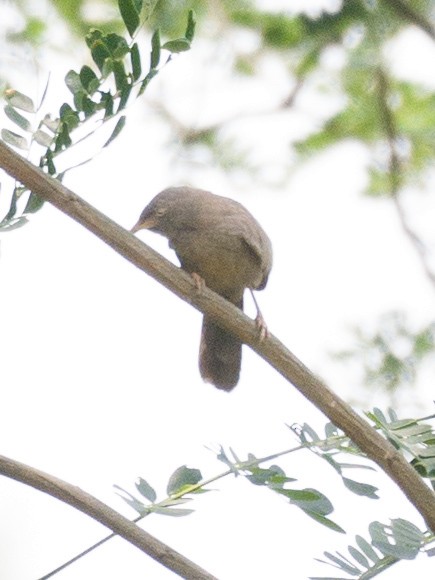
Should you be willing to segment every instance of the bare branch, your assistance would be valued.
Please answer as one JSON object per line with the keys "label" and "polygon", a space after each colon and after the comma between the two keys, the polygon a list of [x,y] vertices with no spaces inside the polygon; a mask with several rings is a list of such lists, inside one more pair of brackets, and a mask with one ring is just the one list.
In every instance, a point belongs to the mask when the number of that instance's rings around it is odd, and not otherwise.
{"label": "bare branch", "polygon": [[383,0],[384,4],[388,5],[397,15],[411,24],[416,26],[422,30],[432,38],[432,40],[435,40],[435,27],[422,15],[411,7],[411,2],[407,2],[404,0]]}
{"label": "bare branch", "polygon": [[83,225],[132,263],[146,272],[193,306],[218,321],[220,325],[232,333],[254,350],[292,384],[339,428],[370,458],[375,462],[399,485],[403,492],[424,518],[429,529],[435,532],[435,494],[399,452],[348,405],[334,393],[273,335],[259,343],[256,325],[237,308],[207,288],[199,293],[191,276],[179,269],[71,191],[22,158],[0,140],[0,166],[31,190]]}
{"label": "bare branch", "polygon": [[401,202],[399,194],[393,195],[393,200],[401,225],[404,232],[410,241],[416,252],[420,260],[420,262],[427,277],[431,284],[435,287],[435,272],[430,269],[428,258],[428,251],[425,245],[410,225],[405,211]]}
{"label": "bare branch", "polygon": [[199,580],[216,580],[216,578],[168,546],[137,526],[137,525],[94,497],[79,488],[43,472],[26,465],[0,455],[0,474],[21,482],[50,495],[66,503],[88,515],[131,543],[170,570],[185,578],[191,578]]}
{"label": "bare branch", "polygon": [[391,194],[402,228],[415,250],[421,263],[423,269],[431,284],[435,287],[435,272],[430,268],[428,258],[428,253],[425,245],[410,225],[407,218],[406,213],[401,202],[400,189],[402,174],[402,166],[397,149],[398,134],[393,112],[388,104],[389,90],[388,78],[385,72],[379,67],[377,76],[378,80],[378,95],[381,115],[390,153],[389,166],[389,171],[391,183]]}
{"label": "bare branch", "polygon": [[255,111],[239,111],[219,120],[204,126],[197,128],[187,125],[179,120],[162,102],[154,101],[149,101],[155,112],[168,123],[181,142],[185,144],[191,144],[200,141],[209,135],[230,125],[248,119],[255,119],[275,115],[290,110],[294,105],[297,97],[303,86],[305,79],[302,77],[297,78],[291,91],[282,99],[274,105]]}

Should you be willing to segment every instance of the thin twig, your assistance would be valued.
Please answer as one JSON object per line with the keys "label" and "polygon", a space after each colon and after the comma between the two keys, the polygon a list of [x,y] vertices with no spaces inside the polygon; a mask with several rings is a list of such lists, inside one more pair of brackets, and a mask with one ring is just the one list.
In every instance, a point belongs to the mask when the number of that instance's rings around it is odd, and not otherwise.
{"label": "thin twig", "polygon": [[88,515],[131,543],[170,570],[185,578],[194,578],[198,580],[217,580],[215,577],[142,529],[135,524],[99,500],[77,487],[34,468],[0,455],[0,474],[29,485],[56,498]]}
{"label": "thin twig", "polygon": [[289,94],[276,104],[261,110],[251,111],[250,110],[240,111],[210,124],[197,128],[189,126],[180,121],[171,111],[160,102],[149,102],[155,112],[163,118],[172,128],[182,143],[194,143],[199,141],[208,135],[217,131],[226,126],[248,119],[254,119],[277,114],[290,110],[293,106],[297,96],[304,84],[304,78],[299,77]]}
{"label": "thin twig", "polygon": [[[209,478],[202,480],[196,484],[191,485],[187,488],[183,487],[183,490],[168,497],[155,504],[151,504],[153,509],[135,518],[132,522],[137,523],[153,513],[154,509],[167,504],[168,499],[175,500],[191,494],[235,472],[231,468],[227,470]],[[77,561],[116,536],[113,532],[90,546],[59,566],[37,580],[47,580]],[[298,446],[257,459],[244,462],[237,466],[238,469],[243,470],[277,458],[302,449],[308,445],[298,445]]]}
{"label": "thin twig", "polygon": [[378,70],[378,92],[381,115],[388,144],[390,153],[389,166],[389,172],[391,180],[391,195],[400,223],[405,234],[408,238],[417,254],[423,269],[430,283],[435,287],[435,272],[429,267],[428,252],[426,246],[409,224],[405,211],[401,202],[400,187],[402,179],[402,166],[399,155],[397,151],[398,133],[393,112],[388,103],[389,89],[387,75],[380,67]]}
{"label": "thin twig", "polygon": [[412,228],[408,222],[405,210],[404,209],[399,195],[393,196],[393,201],[403,230],[410,241],[420,260],[420,262],[427,277],[431,284],[435,287],[435,272],[429,267],[428,251],[425,245]]}

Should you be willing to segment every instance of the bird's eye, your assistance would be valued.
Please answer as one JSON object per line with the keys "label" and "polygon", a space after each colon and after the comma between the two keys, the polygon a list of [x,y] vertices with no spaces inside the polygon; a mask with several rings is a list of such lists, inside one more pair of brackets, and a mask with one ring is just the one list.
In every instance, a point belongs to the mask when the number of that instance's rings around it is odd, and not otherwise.
{"label": "bird's eye", "polygon": [[156,210],[156,213],[157,217],[160,217],[164,215],[166,211],[166,209],[162,207]]}

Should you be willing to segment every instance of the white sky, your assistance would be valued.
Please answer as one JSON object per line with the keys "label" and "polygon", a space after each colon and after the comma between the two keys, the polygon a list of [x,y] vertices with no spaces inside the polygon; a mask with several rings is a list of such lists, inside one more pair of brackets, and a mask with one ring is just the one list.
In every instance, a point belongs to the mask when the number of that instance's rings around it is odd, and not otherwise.
{"label": "white sky", "polygon": [[[132,518],[136,515],[112,492],[114,482],[132,491],[137,475],[146,478],[163,496],[169,475],[180,465],[199,468],[207,478],[226,470],[204,446],[231,445],[242,458],[249,452],[262,456],[296,445],[285,424],[308,422],[320,430],[326,420],[269,366],[245,347],[240,385],[229,395],[201,382],[197,368],[200,315],[49,205],[24,228],[1,238],[0,303],[3,398],[0,428],[1,452],[78,485]],[[380,313],[398,308],[408,311],[413,322],[425,322],[435,300],[389,203],[361,198],[365,177],[366,154],[357,145],[345,144],[294,171],[283,189],[247,186],[243,179],[224,178],[214,166],[183,163],[183,150],[167,148],[165,129],[137,104],[121,137],[94,162],[70,174],[65,184],[124,226],[130,227],[150,198],[165,186],[187,182],[239,200],[252,211],[272,238],[276,259],[268,288],[258,296],[270,330],[346,399],[357,391],[357,373],[329,359],[329,352],[349,345],[348,326],[373,322]],[[294,487],[316,487],[330,498],[337,510],[330,517],[350,532],[346,538],[325,529],[272,493],[239,479],[225,479],[191,504],[196,514],[180,519],[150,516],[143,525],[149,531],[223,580],[278,578],[306,579],[309,575],[330,576],[335,572],[312,561],[324,551],[345,550],[357,533],[366,537],[369,522],[403,516],[421,525],[421,519],[383,475],[357,470],[349,476],[380,486],[381,501],[358,498],[345,490],[335,475],[307,452],[276,462],[299,480]],[[104,536],[106,531],[83,515],[38,492],[3,478],[0,483],[0,579],[34,580]],[[194,50],[173,63],[152,85],[144,100],[158,100],[162,94],[180,94],[177,106],[206,120],[221,102],[230,110],[236,95],[243,99],[243,87],[229,87],[228,68],[201,68],[201,93],[196,69],[205,57]],[[175,577],[137,550],[117,538],[57,576],[60,580],[102,578],[106,580]],[[306,131],[315,113],[316,100],[308,95],[286,118],[244,122],[234,129],[255,145],[253,153],[263,168],[290,154],[284,144],[286,135]],[[404,563],[383,574],[384,580],[430,576],[431,561],[422,557],[416,562]],[[421,34],[414,33],[402,60],[405,72],[409,53],[427,76],[427,59],[433,59]],[[56,84],[74,60],[68,56],[53,71],[51,101],[60,104],[68,94]],[[288,88],[277,70],[273,96],[259,90],[259,108],[275,102]],[[421,388],[415,396],[423,414],[432,409],[431,391]],[[141,238],[171,257],[163,239],[143,232]],[[7,196],[7,181],[2,179],[2,204]],[[30,93],[26,78],[18,88]],[[383,407],[383,397],[374,402]]]}

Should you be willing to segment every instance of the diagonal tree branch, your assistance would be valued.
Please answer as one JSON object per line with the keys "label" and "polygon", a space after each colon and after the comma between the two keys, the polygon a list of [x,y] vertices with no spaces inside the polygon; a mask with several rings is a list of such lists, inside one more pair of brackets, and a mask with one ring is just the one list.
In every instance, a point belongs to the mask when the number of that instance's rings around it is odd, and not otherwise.
{"label": "diagonal tree branch", "polygon": [[424,518],[429,529],[435,532],[435,494],[399,452],[348,405],[334,393],[273,335],[259,343],[257,326],[237,308],[207,288],[199,292],[192,278],[86,202],[70,190],[22,158],[0,140],[0,167],[35,193],[48,201],[92,232],[132,263],[146,272],[194,307],[217,320],[221,326],[231,332],[254,350],[292,384],[339,428],[345,432],[366,455],[380,466],[399,487]]}
{"label": "diagonal tree branch", "polygon": [[111,508],[94,497],[77,487],[34,468],[0,455],[0,474],[26,484],[50,495],[66,503],[88,515],[131,543],[166,567],[182,577],[200,580],[216,580],[216,578],[162,542],[157,539]]}

